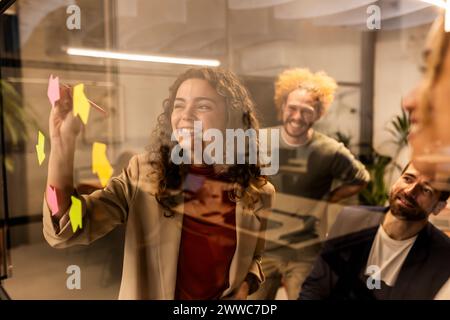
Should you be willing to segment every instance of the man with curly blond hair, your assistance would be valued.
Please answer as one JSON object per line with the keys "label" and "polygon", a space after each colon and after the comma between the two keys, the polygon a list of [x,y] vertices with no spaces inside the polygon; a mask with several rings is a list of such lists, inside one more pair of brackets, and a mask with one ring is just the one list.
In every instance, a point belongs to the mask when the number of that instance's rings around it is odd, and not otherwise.
{"label": "man with curly blond hair", "polygon": [[[289,239],[285,239],[290,245],[316,236],[315,218],[319,218],[320,235],[326,232],[326,209],[325,201],[334,203],[357,194],[369,182],[369,174],[365,168],[344,145],[329,137],[314,130],[313,125],[324,116],[332,103],[337,86],[336,81],[323,72],[314,73],[307,69],[296,68],[281,72],[275,85],[275,103],[282,125],[275,127],[280,130],[280,172],[272,181],[278,192],[296,196],[299,202],[300,211],[298,213],[299,222],[312,229],[308,235],[305,229],[298,235],[290,234]],[[280,244],[280,239],[267,239],[267,254],[263,261],[263,269],[267,280],[252,298],[259,299],[274,299],[280,284],[284,285],[289,299],[297,299],[302,282],[309,273],[313,262],[319,251],[319,245],[300,250],[292,249]],[[332,190],[333,181],[339,184]]]}

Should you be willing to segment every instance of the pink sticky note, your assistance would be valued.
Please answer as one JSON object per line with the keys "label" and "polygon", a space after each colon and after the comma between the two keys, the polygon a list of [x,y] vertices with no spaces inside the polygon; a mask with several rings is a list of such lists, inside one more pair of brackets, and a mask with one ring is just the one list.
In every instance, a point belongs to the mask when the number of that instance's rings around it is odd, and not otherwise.
{"label": "pink sticky note", "polygon": [[51,187],[53,186],[48,186],[47,189],[47,201],[50,207],[52,214],[53,215],[57,214],[59,210],[59,208],[55,188]]}
{"label": "pink sticky note", "polygon": [[60,99],[59,82],[59,77],[53,77],[53,75],[50,75],[47,94],[50,102],[53,108],[55,106],[55,102]]}

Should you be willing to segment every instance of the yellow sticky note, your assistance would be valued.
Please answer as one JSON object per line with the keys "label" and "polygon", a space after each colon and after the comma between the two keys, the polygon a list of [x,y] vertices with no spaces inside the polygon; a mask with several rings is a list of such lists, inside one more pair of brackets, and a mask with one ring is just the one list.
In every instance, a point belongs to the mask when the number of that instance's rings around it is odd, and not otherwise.
{"label": "yellow sticky note", "polygon": [[98,175],[102,186],[105,187],[108,181],[113,173],[113,169],[106,155],[106,144],[94,142],[92,149],[92,172]]}
{"label": "yellow sticky note", "polygon": [[39,131],[38,134],[38,144],[36,145],[36,149],[39,165],[41,165],[45,158],[45,137],[41,131]]}
{"label": "yellow sticky note", "polygon": [[70,220],[73,232],[74,233],[76,232],[78,228],[82,230],[82,208],[81,201],[77,198],[73,196],[71,196],[71,200],[72,202],[69,213]]}
{"label": "yellow sticky note", "polygon": [[80,115],[79,116],[80,118],[85,125],[86,125],[88,121],[90,108],[90,104],[84,92],[84,84],[79,84],[73,87],[73,112],[74,116]]}

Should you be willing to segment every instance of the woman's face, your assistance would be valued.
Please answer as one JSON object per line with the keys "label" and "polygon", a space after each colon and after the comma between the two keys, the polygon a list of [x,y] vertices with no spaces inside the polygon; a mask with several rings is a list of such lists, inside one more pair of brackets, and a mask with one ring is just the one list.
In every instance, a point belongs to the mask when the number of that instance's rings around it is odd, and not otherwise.
{"label": "woman's face", "polygon": [[171,117],[171,124],[174,131],[180,134],[176,134],[179,143],[182,143],[183,135],[190,134],[192,141],[194,137],[194,122],[199,120],[202,124],[202,128],[203,132],[209,129],[217,129],[225,133],[227,121],[227,113],[225,99],[217,93],[215,89],[210,85],[208,81],[201,79],[188,79],[179,86],[174,103],[173,110]]}

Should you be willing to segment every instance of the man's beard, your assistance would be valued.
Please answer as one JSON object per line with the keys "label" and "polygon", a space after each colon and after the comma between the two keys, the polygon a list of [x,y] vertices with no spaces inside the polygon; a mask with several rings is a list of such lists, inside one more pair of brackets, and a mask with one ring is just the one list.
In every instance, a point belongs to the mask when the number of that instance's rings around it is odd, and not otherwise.
{"label": "man's beard", "polygon": [[[287,119],[283,124],[285,131],[289,136],[294,137],[300,137],[306,134],[308,131],[312,126],[312,125],[313,124],[302,121],[295,122],[290,119]],[[295,124],[291,123],[292,122],[296,123],[299,127],[295,127]]]}
{"label": "man's beard", "polygon": [[[420,221],[428,218],[428,212],[420,207],[414,199],[400,192],[396,193],[391,192],[389,196],[390,209],[393,215],[397,218],[401,220],[412,221]],[[398,199],[401,199],[411,205],[412,207],[407,206],[400,204]]]}

